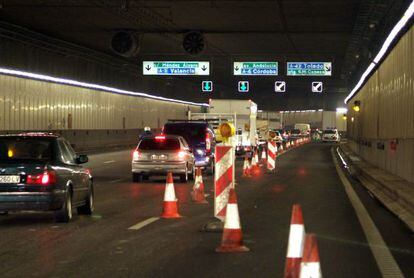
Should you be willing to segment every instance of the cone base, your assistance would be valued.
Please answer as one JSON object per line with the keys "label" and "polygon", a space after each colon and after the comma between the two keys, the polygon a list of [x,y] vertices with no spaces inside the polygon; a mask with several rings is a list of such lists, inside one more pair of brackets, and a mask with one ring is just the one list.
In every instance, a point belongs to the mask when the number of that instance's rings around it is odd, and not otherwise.
{"label": "cone base", "polygon": [[241,246],[221,246],[215,249],[216,252],[219,253],[225,253],[248,252],[250,251],[250,249],[243,245]]}
{"label": "cone base", "polygon": [[177,201],[164,201],[163,210],[161,217],[162,218],[179,218],[183,217],[178,213],[178,208]]}
{"label": "cone base", "polygon": [[165,215],[164,214],[160,216],[162,217],[160,218],[169,219],[178,218],[182,218],[182,216],[178,214],[169,215],[171,214]]}

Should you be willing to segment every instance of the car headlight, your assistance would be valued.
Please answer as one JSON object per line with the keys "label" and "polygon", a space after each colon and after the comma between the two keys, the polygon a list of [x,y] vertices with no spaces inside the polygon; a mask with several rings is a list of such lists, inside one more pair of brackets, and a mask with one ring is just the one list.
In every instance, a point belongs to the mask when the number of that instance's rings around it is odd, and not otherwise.
{"label": "car headlight", "polygon": [[196,152],[198,155],[203,155],[204,154],[203,150],[199,149],[197,149]]}

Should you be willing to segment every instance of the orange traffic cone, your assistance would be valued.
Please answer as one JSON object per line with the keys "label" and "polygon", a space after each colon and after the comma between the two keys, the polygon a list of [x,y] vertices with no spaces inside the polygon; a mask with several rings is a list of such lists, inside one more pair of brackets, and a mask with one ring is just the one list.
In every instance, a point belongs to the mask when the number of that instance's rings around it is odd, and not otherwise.
{"label": "orange traffic cone", "polygon": [[161,217],[164,218],[180,218],[181,216],[178,212],[178,207],[175,192],[172,173],[168,171],[166,185],[164,194],[163,211]]}
{"label": "orange traffic cone", "polygon": [[220,247],[216,248],[216,252],[224,253],[237,252],[246,252],[250,249],[243,245],[242,233],[238,209],[236,193],[234,188],[230,188],[229,194],[229,198],[226,209],[226,215],[225,219],[221,245]]}
{"label": "orange traffic cone", "polygon": [[283,153],[284,149],[283,146],[283,142],[282,142],[279,147],[278,149],[280,153]]}
{"label": "orange traffic cone", "polygon": [[191,193],[193,202],[198,203],[208,203],[205,198],[204,191],[204,185],[202,177],[202,172],[200,167],[197,167],[196,172],[195,182]]}
{"label": "orange traffic cone", "polygon": [[256,153],[253,155],[251,164],[250,169],[250,173],[251,175],[256,176],[260,174],[260,168],[258,164],[257,155],[257,151],[256,149]]}
{"label": "orange traffic cone", "polygon": [[303,248],[305,236],[305,231],[303,218],[301,206],[296,203],[293,207],[292,212],[288,246],[286,260],[284,276],[286,278],[298,278],[300,273],[300,266],[303,254]]}
{"label": "orange traffic cone", "polygon": [[322,274],[321,271],[319,254],[318,249],[316,237],[314,234],[306,234],[304,246],[303,256],[300,271],[300,278],[322,278]]}
{"label": "orange traffic cone", "polygon": [[259,163],[259,159],[258,150],[257,148],[254,155],[254,158],[257,165]]}
{"label": "orange traffic cone", "polygon": [[267,157],[265,148],[263,148],[261,156],[261,164],[263,165],[267,165]]}
{"label": "orange traffic cone", "polygon": [[247,155],[246,154],[244,161],[243,168],[243,172],[242,176],[245,177],[251,177],[250,172],[250,165],[249,160]]}

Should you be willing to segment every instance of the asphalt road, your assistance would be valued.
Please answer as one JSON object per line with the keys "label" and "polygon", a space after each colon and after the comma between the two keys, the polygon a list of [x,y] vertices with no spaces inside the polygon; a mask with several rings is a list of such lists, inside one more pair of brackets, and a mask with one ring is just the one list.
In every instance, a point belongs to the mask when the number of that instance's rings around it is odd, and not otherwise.
{"label": "asphalt road", "polygon": [[[307,144],[277,157],[277,173],[248,179],[240,177],[241,162],[237,163],[237,193],[245,243],[252,251],[241,254],[218,254],[213,251],[220,245],[221,234],[200,231],[204,224],[212,221],[213,207],[212,195],[208,196],[209,205],[194,205],[190,199],[191,182],[184,184],[176,180],[175,185],[180,211],[184,217],[177,220],[157,220],[138,230],[129,230],[130,226],[160,215],[165,182],[161,177],[139,184],[131,182],[130,165],[131,151],[122,151],[91,155],[89,166],[95,178],[96,212],[92,217],[76,216],[70,224],[55,224],[51,214],[45,213],[12,214],[0,217],[0,277],[233,277],[282,277],[284,266],[292,205],[297,203],[302,206],[306,231],[317,234],[323,277],[382,277],[366,237],[337,173],[332,158],[330,144]],[[359,197],[373,219],[389,249],[406,277],[414,277],[414,237],[398,220],[367,193],[358,182],[349,177]],[[204,177],[207,194],[212,194],[212,177]]]}

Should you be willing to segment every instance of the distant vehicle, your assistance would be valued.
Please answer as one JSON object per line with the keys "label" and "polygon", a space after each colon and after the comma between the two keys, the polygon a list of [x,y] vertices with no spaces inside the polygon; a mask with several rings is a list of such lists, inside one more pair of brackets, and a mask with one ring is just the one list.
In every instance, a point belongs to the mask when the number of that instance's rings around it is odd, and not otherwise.
{"label": "distant vehicle", "polygon": [[324,142],[339,142],[340,140],[340,136],[337,129],[328,129],[323,131],[322,140]]}
{"label": "distant vehicle", "polygon": [[70,144],[64,138],[48,133],[24,133],[13,135],[0,135],[0,210],[4,215],[11,211],[53,211],[57,222],[69,222],[72,218],[72,208],[77,208],[78,213],[89,215],[93,213],[94,207],[93,180],[89,170],[80,165],[88,161],[88,157],[84,155],[76,155]]}
{"label": "distant vehicle", "polygon": [[134,150],[131,164],[132,168],[132,178],[133,182],[140,182],[144,179],[148,179],[152,175],[166,175],[169,171],[173,173],[173,175],[179,175],[181,182],[186,182],[190,179],[193,179],[195,174],[195,160],[191,149],[183,137],[174,135],[162,135],[148,136],[144,137],[138,144],[137,148]]}
{"label": "distant vehicle", "polygon": [[291,131],[290,134],[290,139],[297,139],[303,137],[302,135],[302,131],[299,129],[295,129]]}
{"label": "distant vehicle", "polygon": [[310,135],[311,127],[310,129],[310,124],[301,123],[297,123],[296,125],[295,123],[294,130],[300,130],[300,132],[302,136],[302,137],[306,137]]}
{"label": "distant vehicle", "polygon": [[215,136],[212,128],[208,122],[204,121],[189,121],[183,120],[181,121],[171,121],[166,123],[163,128],[163,133],[166,134],[176,135],[184,137],[190,148],[195,158],[195,165],[202,168],[207,170],[207,172],[212,173],[214,172],[214,152],[216,143]]}

